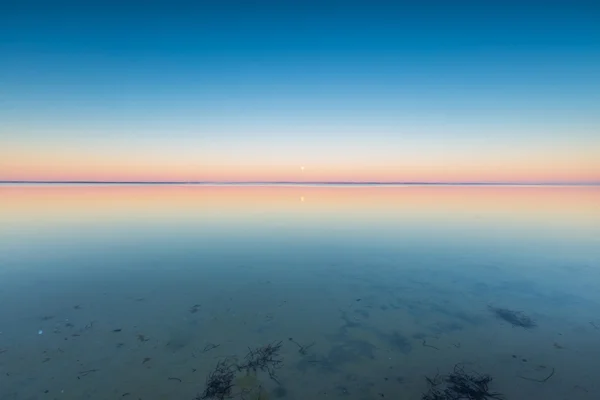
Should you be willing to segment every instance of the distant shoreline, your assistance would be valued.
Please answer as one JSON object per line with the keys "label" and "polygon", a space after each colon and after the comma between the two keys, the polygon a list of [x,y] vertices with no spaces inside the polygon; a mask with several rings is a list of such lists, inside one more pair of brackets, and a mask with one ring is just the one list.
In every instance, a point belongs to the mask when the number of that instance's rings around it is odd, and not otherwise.
{"label": "distant shoreline", "polygon": [[110,185],[119,185],[123,186],[144,185],[180,185],[203,186],[600,186],[600,183],[566,183],[562,182],[552,183],[536,183],[500,182],[346,182],[321,182],[317,181],[311,182],[282,181],[272,182],[230,182],[208,181],[98,181],[0,181],[0,185]]}

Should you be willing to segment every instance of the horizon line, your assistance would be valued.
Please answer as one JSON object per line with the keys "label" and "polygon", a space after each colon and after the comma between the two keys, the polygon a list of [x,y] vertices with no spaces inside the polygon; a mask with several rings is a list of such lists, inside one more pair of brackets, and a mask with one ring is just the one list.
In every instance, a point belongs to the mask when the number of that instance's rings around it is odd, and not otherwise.
{"label": "horizon line", "polygon": [[512,182],[508,181],[504,182],[446,182],[392,181],[388,182],[384,181],[279,181],[115,181],[53,180],[49,181],[39,180],[0,180],[0,184],[9,185],[43,184],[52,185],[68,184],[71,185],[171,185],[240,186],[246,185],[283,186],[283,185],[298,186],[352,186],[453,186],[600,186],[600,182]]}

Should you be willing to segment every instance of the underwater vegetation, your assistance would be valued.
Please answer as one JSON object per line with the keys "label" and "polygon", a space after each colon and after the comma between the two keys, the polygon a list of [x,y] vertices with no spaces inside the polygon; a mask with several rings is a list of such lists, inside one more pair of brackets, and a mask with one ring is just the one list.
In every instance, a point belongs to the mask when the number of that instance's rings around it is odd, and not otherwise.
{"label": "underwater vegetation", "polygon": [[237,366],[238,371],[255,372],[259,370],[268,373],[269,377],[279,384],[279,382],[276,377],[275,370],[281,368],[283,360],[279,359],[279,352],[283,343],[281,341],[274,344],[270,344],[254,349],[249,348],[249,352],[246,356],[243,364]]}
{"label": "underwater vegetation", "polygon": [[526,329],[532,328],[538,326],[533,319],[521,312],[508,309],[500,308],[489,306],[490,311],[495,314],[496,317],[505,321],[509,323],[514,327],[522,327]]}
{"label": "underwater vegetation", "polygon": [[293,343],[297,345],[299,348],[298,352],[303,355],[306,355],[308,350],[309,349],[317,343],[313,342],[308,345],[302,345],[296,341],[291,337],[288,340]]}
{"label": "underwater vegetation", "polygon": [[[279,342],[265,345],[254,349],[250,348],[248,353],[244,358],[243,363],[239,364],[229,359],[221,360],[207,378],[204,392],[194,400],[201,400],[210,399],[221,400],[238,395],[243,399],[248,395],[256,392],[261,399],[266,398],[266,394],[256,376],[257,371],[266,372],[272,380],[279,384],[276,375],[276,370],[282,366],[283,361],[280,357],[279,353],[283,342]],[[235,380],[240,387],[240,392],[236,394],[233,393],[236,372],[245,372],[245,376],[239,377]]]}
{"label": "underwater vegetation", "polygon": [[503,399],[502,395],[496,392],[490,392],[488,386],[492,379],[492,377],[486,374],[480,374],[476,372],[466,372],[461,364],[456,364],[452,373],[442,376],[437,374],[432,378],[426,377],[429,387],[428,392],[423,394],[422,400],[472,400]]}
{"label": "underwater vegetation", "polygon": [[205,391],[194,399],[197,400],[212,399],[221,400],[226,399],[231,395],[233,387],[233,380],[235,376],[232,366],[227,360],[220,360],[214,370],[207,376]]}

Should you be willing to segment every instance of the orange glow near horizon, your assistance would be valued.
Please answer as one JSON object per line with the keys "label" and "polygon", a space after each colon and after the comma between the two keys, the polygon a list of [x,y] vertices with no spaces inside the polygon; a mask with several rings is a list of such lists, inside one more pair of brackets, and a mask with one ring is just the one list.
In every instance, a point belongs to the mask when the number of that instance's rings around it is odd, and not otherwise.
{"label": "orange glow near horizon", "polygon": [[280,181],[297,182],[451,182],[576,183],[600,183],[600,144],[592,141],[588,146],[578,145],[572,148],[562,148],[557,144],[534,151],[528,148],[500,149],[493,153],[475,146],[471,151],[439,148],[431,149],[400,147],[401,151],[379,147],[363,152],[358,148],[341,146],[337,151],[332,147],[312,149],[306,146],[297,148],[277,147],[271,149],[258,146],[246,149],[242,146],[229,148],[225,145],[197,150],[191,143],[189,148],[180,144],[161,147],[159,143],[147,144],[136,150],[105,145],[77,144],[64,148],[46,143],[28,146],[11,144],[0,150],[0,180],[63,181],[177,181],[266,182]]}
{"label": "orange glow near horizon", "polygon": [[514,164],[509,166],[495,165],[404,165],[400,164],[376,166],[368,165],[345,166],[325,165],[257,165],[253,164],[223,165],[182,165],[176,166],[157,163],[152,164],[108,163],[83,164],[76,167],[65,164],[50,164],[10,165],[1,170],[0,180],[11,181],[95,181],[116,182],[139,181],[143,182],[164,181],[251,182],[437,182],[445,183],[464,182],[557,183],[600,183],[600,167],[590,163],[581,162],[578,164],[559,161],[552,165],[533,164],[525,165]]}
{"label": "orange glow near horizon", "polygon": [[285,215],[291,218],[318,218],[352,214],[353,218],[377,220],[397,216],[426,218],[438,217],[459,221],[466,216],[479,215],[503,222],[510,220],[533,220],[543,223],[555,222],[591,226],[600,224],[600,187],[480,187],[456,186],[428,187],[424,186],[364,187],[266,186],[37,186],[0,186],[0,218],[5,224],[26,222],[36,224],[70,221],[101,223],[112,220],[141,220],[145,218],[165,220],[193,220],[197,218],[222,219],[228,220],[240,218],[266,218],[270,215]]}

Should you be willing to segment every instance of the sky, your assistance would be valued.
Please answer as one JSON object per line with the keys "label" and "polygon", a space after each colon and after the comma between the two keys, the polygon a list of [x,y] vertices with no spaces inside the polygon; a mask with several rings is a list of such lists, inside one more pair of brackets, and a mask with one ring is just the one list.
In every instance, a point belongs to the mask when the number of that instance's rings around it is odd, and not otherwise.
{"label": "sky", "polygon": [[574,183],[600,182],[600,3],[591,1],[487,1],[483,2],[321,1],[256,1],[52,2],[23,0],[0,2],[0,180],[167,181],[475,182]]}

